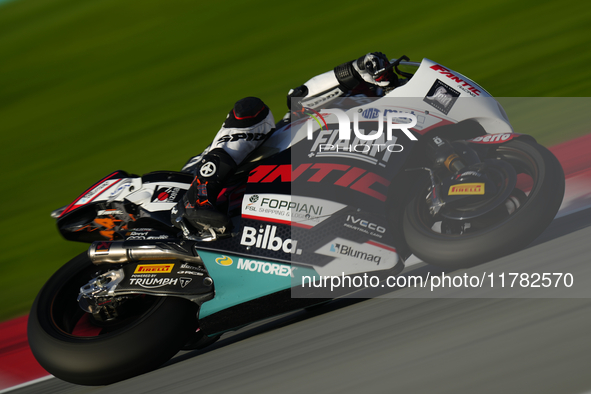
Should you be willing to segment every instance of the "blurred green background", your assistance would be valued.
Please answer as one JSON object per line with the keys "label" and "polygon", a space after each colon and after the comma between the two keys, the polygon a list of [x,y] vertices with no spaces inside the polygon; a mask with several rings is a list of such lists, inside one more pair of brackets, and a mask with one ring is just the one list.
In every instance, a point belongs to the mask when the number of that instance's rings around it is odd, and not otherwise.
{"label": "blurred green background", "polygon": [[[200,152],[210,141],[235,101],[245,96],[259,96],[273,109],[277,121],[286,112],[286,92],[313,76],[371,51],[382,51],[392,58],[405,54],[417,62],[425,56],[469,76],[497,97],[585,97],[591,90],[591,8],[585,1],[512,1],[507,0],[383,2],[361,1],[240,1],[206,2],[191,0],[15,0],[0,5],[0,129],[2,152],[0,232],[4,252],[0,255],[0,321],[26,313],[36,293],[56,269],[87,246],[61,240],[49,212],[68,203],[99,178],[118,168],[139,174],[162,169],[178,170],[189,157]],[[535,135],[542,144],[549,145],[575,137],[584,131],[536,134],[536,130],[515,130]]]}

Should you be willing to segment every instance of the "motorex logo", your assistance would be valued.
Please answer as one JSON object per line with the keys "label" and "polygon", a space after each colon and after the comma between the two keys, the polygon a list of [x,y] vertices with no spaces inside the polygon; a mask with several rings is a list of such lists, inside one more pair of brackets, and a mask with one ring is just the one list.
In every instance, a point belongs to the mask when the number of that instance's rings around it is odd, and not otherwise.
{"label": "motorex logo", "polygon": [[[393,130],[401,130],[410,140],[417,141],[417,139],[409,129],[414,128],[417,124],[417,117],[411,113],[398,113],[390,111],[381,111],[376,108],[369,108],[361,112],[364,117],[370,119],[377,119],[377,130],[373,130],[372,134],[366,134],[361,131],[359,127],[359,111],[353,112],[353,118],[352,122],[346,112],[340,109],[322,109],[318,112],[314,110],[306,108],[306,110],[312,111],[307,113],[310,117],[306,120],[307,134],[307,140],[313,140],[313,126],[315,121],[321,128],[328,127],[324,116],[331,115],[336,116],[339,126],[339,140],[352,140],[352,130],[356,139],[363,141],[374,141],[383,138],[384,132],[384,119],[386,124],[386,139],[389,141],[393,139]],[[395,123],[394,118],[398,121],[402,121],[402,123]]]}
{"label": "motorex logo", "polygon": [[229,257],[227,256],[223,256],[215,259],[215,262],[220,265],[223,266],[230,266],[233,264],[233,260]]}

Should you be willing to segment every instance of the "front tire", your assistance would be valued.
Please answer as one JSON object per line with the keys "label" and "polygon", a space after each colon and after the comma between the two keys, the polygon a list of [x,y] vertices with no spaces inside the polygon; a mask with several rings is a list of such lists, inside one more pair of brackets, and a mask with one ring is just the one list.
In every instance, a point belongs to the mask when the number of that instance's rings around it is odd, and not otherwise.
{"label": "front tire", "polygon": [[497,211],[480,220],[480,227],[472,226],[478,230],[468,231],[438,231],[436,224],[439,219],[445,228],[467,228],[466,223],[461,221],[445,221],[429,214],[426,199],[428,191],[427,185],[423,185],[417,194],[406,207],[403,222],[405,238],[412,252],[419,258],[427,263],[450,269],[469,267],[513,253],[525,247],[541,234],[552,221],[557,213],[563,199],[565,183],[563,170],[555,156],[544,147],[532,141],[514,140],[497,147],[490,158],[504,160],[513,166],[519,176],[525,178],[525,190],[516,189],[514,196],[518,196],[520,206],[512,213]]}
{"label": "front tire", "polygon": [[186,342],[196,326],[197,306],[184,298],[169,297],[137,296],[132,306],[113,323],[106,325],[97,324],[92,315],[83,311],[76,300],[80,287],[88,282],[99,268],[93,265],[84,252],[70,261],[58,270],[43,287],[33,304],[28,323],[28,338],[31,349],[38,362],[50,373],[59,378],[72,383],[84,385],[105,385],[129,378],[157,368],[176,354]]}

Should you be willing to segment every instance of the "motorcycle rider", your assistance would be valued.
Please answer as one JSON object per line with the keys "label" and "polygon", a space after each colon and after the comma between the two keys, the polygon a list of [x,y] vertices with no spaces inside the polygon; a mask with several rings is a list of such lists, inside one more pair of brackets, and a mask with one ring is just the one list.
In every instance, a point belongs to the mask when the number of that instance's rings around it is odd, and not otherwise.
{"label": "motorcycle rider", "polygon": [[[196,176],[182,199],[172,211],[172,223],[187,233],[191,232],[185,227],[184,218],[195,228],[210,232],[215,239],[216,234],[223,234],[232,226],[229,217],[215,208],[215,204],[224,182],[233,175],[238,165],[274,131],[275,123],[271,110],[259,98],[249,97],[237,101],[210,145],[201,154],[190,159],[181,170]],[[302,112],[303,108],[318,108],[341,96],[362,94],[369,97],[381,97],[384,88],[394,88],[398,86],[398,77],[388,66],[390,62],[382,52],[374,52],[363,56],[358,59],[344,63],[327,72],[314,77],[302,85],[289,91],[287,98],[288,106],[294,115]],[[296,106],[292,108],[292,98]]]}

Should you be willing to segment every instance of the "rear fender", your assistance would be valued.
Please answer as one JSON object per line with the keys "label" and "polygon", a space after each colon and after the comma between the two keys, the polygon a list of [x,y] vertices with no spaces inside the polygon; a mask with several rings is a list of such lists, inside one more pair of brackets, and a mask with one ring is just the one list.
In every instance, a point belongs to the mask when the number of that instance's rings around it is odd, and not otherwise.
{"label": "rear fender", "polygon": [[536,142],[536,140],[530,135],[514,133],[500,133],[496,134],[487,134],[474,138],[465,140],[469,147],[476,151],[481,158],[487,157],[489,151],[493,150],[499,146],[514,140],[518,140]]}
{"label": "rear fender", "polygon": [[88,189],[69,205],[62,210],[56,211],[58,229],[64,238],[75,241],[88,242],[119,239],[125,231],[139,227],[151,227],[161,222],[165,224],[157,227],[166,232],[170,224],[170,210],[181,198],[193,179],[191,175],[182,173],[165,171],[150,173],[143,176],[130,175],[123,171],[116,171],[101,180]]}

